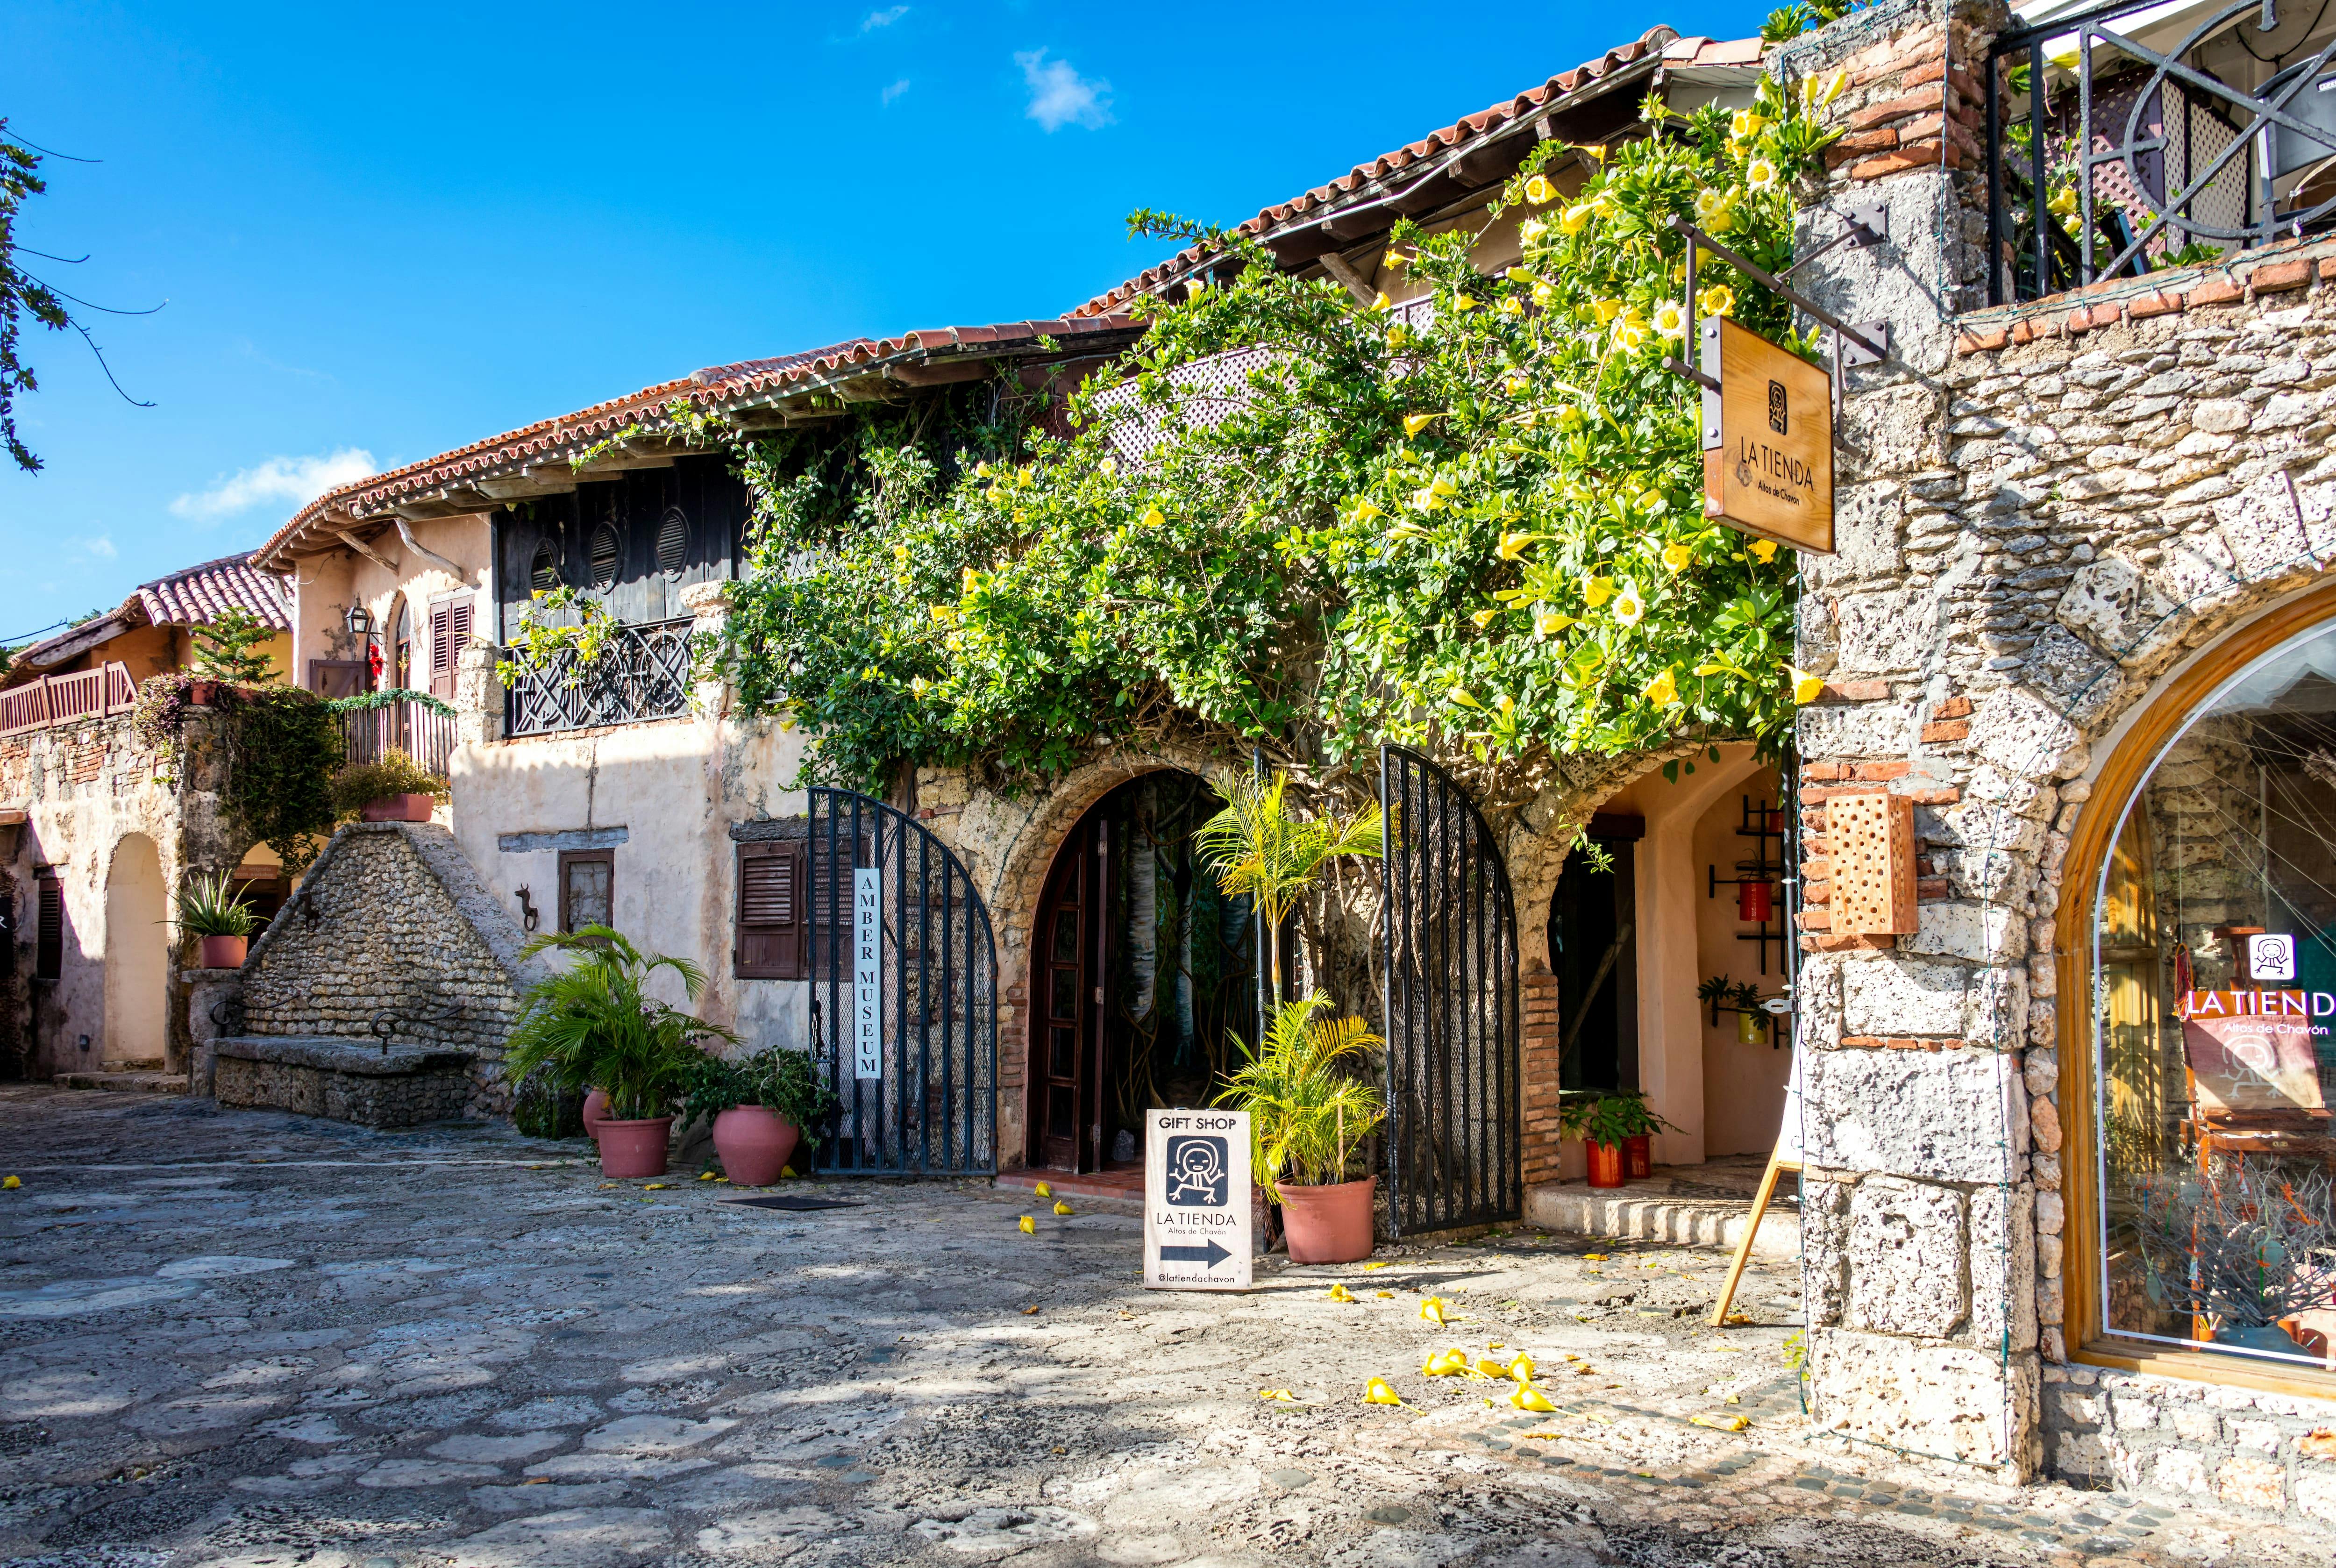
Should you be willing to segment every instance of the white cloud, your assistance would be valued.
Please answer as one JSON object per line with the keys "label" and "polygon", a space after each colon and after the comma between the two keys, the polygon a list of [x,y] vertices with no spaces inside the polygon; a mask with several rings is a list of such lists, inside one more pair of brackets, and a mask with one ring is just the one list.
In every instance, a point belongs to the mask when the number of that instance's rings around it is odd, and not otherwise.
{"label": "white cloud", "polygon": [[861,24],[861,32],[864,34],[890,26],[900,20],[908,14],[910,7],[906,5],[896,5],[879,11],[871,13]]}
{"label": "white cloud", "polygon": [[881,94],[881,102],[887,108],[910,87],[910,80],[903,77],[883,89]]}
{"label": "white cloud", "polygon": [[376,472],[372,453],[363,449],[343,448],[324,455],[271,457],[257,466],[238,471],[205,491],[180,494],[169,506],[173,515],[196,520],[210,520],[229,516],[268,502],[296,507],[333,488]]}
{"label": "white cloud", "polygon": [[118,550],[108,535],[102,535],[83,541],[83,548],[88,555],[110,560],[118,557]]}
{"label": "white cloud", "polygon": [[1083,79],[1067,61],[1046,62],[1046,50],[1015,54],[1015,61],[1022,69],[1032,96],[1026,113],[1050,133],[1069,122],[1093,129],[1114,122],[1109,105],[1110,84],[1105,79]]}

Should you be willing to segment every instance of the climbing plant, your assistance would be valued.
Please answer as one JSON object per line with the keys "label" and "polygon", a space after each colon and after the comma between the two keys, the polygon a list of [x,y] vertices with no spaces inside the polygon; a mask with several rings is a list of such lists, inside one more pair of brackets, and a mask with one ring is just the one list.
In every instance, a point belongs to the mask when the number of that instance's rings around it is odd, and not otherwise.
{"label": "climbing plant", "polygon": [[231,825],[248,841],[268,842],[294,877],[305,870],[334,830],[336,820],[330,780],[343,760],[344,745],[336,713],[311,693],[276,684],[250,689],[219,684],[202,706],[191,700],[195,678],[181,672],[155,676],[141,683],[132,710],[132,728],[140,742],[156,753],[158,773],[167,774],[185,767],[185,726],[190,714],[207,707],[219,715],[224,805]]}
{"label": "climbing plant", "polygon": [[[911,429],[912,415],[866,416],[848,443],[745,448],[741,460],[758,510],[748,570],[718,653],[750,711],[780,712],[811,728],[813,774],[873,783],[905,755],[1040,773],[1068,766],[1099,743],[1183,736],[1334,765],[1390,736],[1480,757],[1633,751],[1684,739],[1778,739],[1815,682],[1789,672],[1791,558],[1704,518],[1694,388],[1661,366],[1686,341],[1683,217],[1773,271],[1790,258],[1795,181],[1815,170],[1838,78],[1792,91],[1766,81],[1753,108],[1679,115],[1650,98],[1649,134],[1610,147],[1543,143],[1484,215],[1486,226],[1521,217],[1522,258],[1490,277],[1474,260],[1478,232],[1397,225],[1387,258],[1416,281],[1418,304],[1360,306],[1335,284],[1290,278],[1249,239],[1140,213],[1139,226],[1204,247],[1190,298],[1136,303],[1151,318],[1142,345],[1073,395],[1056,428]],[[1735,318],[1803,352],[1783,301],[1722,265],[1706,264],[1697,311]]]}

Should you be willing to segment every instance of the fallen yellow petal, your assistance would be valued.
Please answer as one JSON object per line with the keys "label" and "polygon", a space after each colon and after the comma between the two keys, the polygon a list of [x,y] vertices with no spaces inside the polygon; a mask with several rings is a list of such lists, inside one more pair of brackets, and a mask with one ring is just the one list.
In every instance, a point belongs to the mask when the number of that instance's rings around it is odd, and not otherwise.
{"label": "fallen yellow petal", "polygon": [[1374,1378],[1368,1381],[1362,1398],[1362,1402],[1382,1406],[1401,1406],[1403,1402],[1387,1383],[1382,1378]]}
{"label": "fallen yellow petal", "polygon": [[1366,1271],[1377,1271],[1390,1266],[1390,1261],[1377,1261],[1365,1262],[1363,1267]]}
{"label": "fallen yellow petal", "polygon": [[1419,1318],[1442,1327],[1446,1321],[1446,1303],[1442,1298],[1430,1296],[1423,1299],[1419,1306]]}
{"label": "fallen yellow petal", "polygon": [[1345,1302],[1352,1302],[1357,1300],[1342,1282],[1334,1282],[1326,1293],[1326,1299],[1335,1301]]}
{"label": "fallen yellow petal", "polygon": [[1040,1181],[1034,1185],[1034,1195],[1040,1198],[1051,1198],[1053,1194],[1049,1183]]}
{"label": "fallen yellow petal", "polygon": [[1279,1388],[1259,1389],[1259,1396],[1262,1400],[1289,1404],[1301,1403],[1290,1390]]}
{"label": "fallen yellow petal", "polygon": [[702,1182],[714,1180],[716,1174],[711,1171],[702,1172],[697,1179]]}
{"label": "fallen yellow petal", "polygon": [[669,1183],[653,1183],[646,1185],[643,1191],[654,1191],[667,1190]]}
{"label": "fallen yellow petal", "polygon": [[1608,1254],[1583,1254],[1584,1261],[1598,1262],[1608,1261]]}
{"label": "fallen yellow petal", "polygon": [[1379,1290],[1375,1292],[1375,1297],[1382,1299],[1390,1299],[1394,1296],[1395,1292],[1389,1290]]}
{"label": "fallen yellow petal", "polygon": [[1536,1371],[1535,1364],[1529,1355],[1520,1352],[1509,1364],[1506,1370],[1509,1377],[1520,1383],[1530,1382]]}
{"label": "fallen yellow petal", "polygon": [[1023,1215],[1018,1218],[1018,1227],[1021,1232],[1027,1234],[1035,1234],[1036,1226],[1034,1217],[1027,1215]]}
{"label": "fallen yellow petal", "polygon": [[1075,1213],[1066,1202],[1057,1201],[1053,1207],[1053,1213],[1058,1216],[1068,1217]]}
{"label": "fallen yellow petal", "polygon": [[1521,1383],[1509,1397],[1509,1403],[1518,1409],[1536,1413],[1554,1413],[1555,1407],[1545,1396],[1529,1383]]}
{"label": "fallen yellow petal", "polygon": [[1750,1424],[1748,1418],[1739,1414],[1718,1415],[1698,1414],[1690,1417],[1690,1424],[1732,1433],[1738,1433],[1747,1429]]}
{"label": "fallen yellow petal", "polygon": [[0,1189],[10,1190],[18,1190],[22,1184],[19,1176],[11,1174],[0,1181]]}

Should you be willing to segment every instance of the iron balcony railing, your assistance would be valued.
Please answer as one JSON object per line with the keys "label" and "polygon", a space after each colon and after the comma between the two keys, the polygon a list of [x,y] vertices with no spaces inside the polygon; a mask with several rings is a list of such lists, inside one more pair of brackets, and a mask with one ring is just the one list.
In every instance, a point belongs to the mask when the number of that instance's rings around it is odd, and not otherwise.
{"label": "iron balcony railing", "polygon": [[667,718],[687,713],[691,693],[690,618],[617,628],[593,658],[584,658],[572,648],[559,648],[545,667],[508,675],[505,734],[515,736]]}
{"label": "iron balcony railing", "polygon": [[457,742],[457,721],[453,715],[416,698],[380,706],[343,710],[336,715],[348,763],[372,763],[390,749],[404,753],[424,769],[440,777],[447,777],[449,760]]}
{"label": "iron balcony railing", "polygon": [[1984,82],[1990,304],[2032,299],[2116,277],[2136,277],[2329,227],[2336,207],[2336,25],[2301,5],[2283,13],[2278,0],[2242,0],[2186,5],[2158,0],[2127,0],[2004,33],[1990,48]]}
{"label": "iron balcony railing", "polygon": [[109,663],[99,668],[40,677],[0,694],[0,736],[79,719],[104,716],[127,711],[136,701],[136,687],[123,663]]}

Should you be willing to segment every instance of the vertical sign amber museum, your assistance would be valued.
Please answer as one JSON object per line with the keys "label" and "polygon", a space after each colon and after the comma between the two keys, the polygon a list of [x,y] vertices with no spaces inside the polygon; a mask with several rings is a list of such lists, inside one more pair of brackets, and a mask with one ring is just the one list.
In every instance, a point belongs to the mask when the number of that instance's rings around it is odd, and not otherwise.
{"label": "vertical sign amber museum", "polygon": [[1720,382],[1718,394],[1704,395],[1706,515],[1804,551],[1830,554],[1834,551],[1831,384],[1825,372],[1731,321],[1711,317],[1703,324],[1702,370]]}

